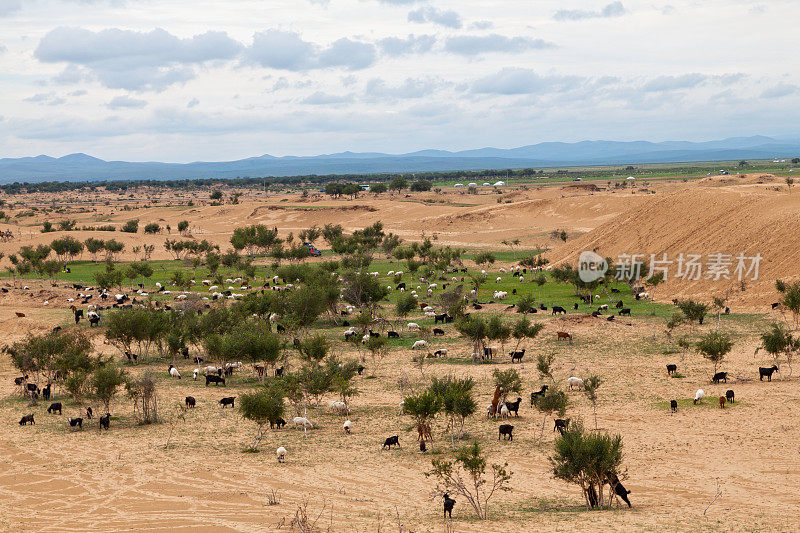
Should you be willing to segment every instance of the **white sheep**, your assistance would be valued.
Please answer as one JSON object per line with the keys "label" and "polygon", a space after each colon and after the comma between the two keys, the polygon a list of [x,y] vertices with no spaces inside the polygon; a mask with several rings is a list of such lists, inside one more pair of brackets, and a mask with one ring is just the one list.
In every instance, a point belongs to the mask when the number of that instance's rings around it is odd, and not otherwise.
{"label": "white sheep", "polygon": [[703,399],[705,394],[703,390],[702,389],[698,389],[695,395],[693,404],[697,404],[698,402],[702,402]]}
{"label": "white sheep", "polygon": [[306,427],[313,429],[313,425],[311,421],[304,417],[303,417],[298,416],[293,418],[293,423],[295,427],[301,426]]}
{"label": "white sheep", "polygon": [[349,419],[345,421],[343,425],[343,428],[346,434],[350,434],[351,432],[352,427],[352,423]]}
{"label": "white sheep", "polygon": [[286,458],[287,450],[282,446],[278,448],[277,447],[276,453],[277,459],[279,463],[283,463],[285,460],[285,456]]}
{"label": "white sheep", "polygon": [[200,371],[200,369],[199,368],[195,368],[193,371],[193,380],[197,381]]}
{"label": "white sheep", "polygon": [[370,334],[368,333],[362,337],[362,344],[366,344],[370,339]]}
{"label": "white sheep", "polygon": [[424,312],[424,316],[430,318],[435,318],[436,314],[434,311]]}
{"label": "white sheep", "polygon": [[500,409],[500,412],[501,418],[507,418],[510,414],[509,410],[505,404],[503,404]]}
{"label": "white sheep", "polygon": [[181,379],[181,376],[177,368],[176,369],[173,365],[169,365],[169,374],[173,377],[180,379]]}
{"label": "white sheep", "polygon": [[412,349],[423,348],[427,348],[428,344],[427,341],[423,340],[418,340],[416,341],[415,341],[412,347]]}
{"label": "white sheep", "polygon": [[349,414],[350,412],[349,408],[344,402],[340,401],[329,401],[329,408],[341,414]]}
{"label": "white sheep", "polygon": [[423,310],[425,312],[430,312],[436,310],[433,307],[428,305],[429,306],[424,307]]}
{"label": "white sheep", "polygon": [[579,389],[583,388],[584,384],[583,380],[581,378],[575,377],[571,377],[566,381],[568,381],[569,389],[572,390],[574,386],[575,387]]}
{"label": "white sheep", "polygon": [[399,403],[398,415],[402,415],[404,411],[404,404],[405,404],[404,400],[400,402]]}
{"label": "white sheep", "polygon": [[218,371],[217,367],[213,366],[207,366],[202,369],[202,372],[204,375],[217,374]]}
{"label": "white sheep", "polygon": [[503,280],[502,279],[499,275],[496,279],[496,282],[499,283]]}
{"label": "white sheep", "polygon": [[410,330],[420,330],[420,326],[416,323],[412,322],[409,322],[406,327]]}

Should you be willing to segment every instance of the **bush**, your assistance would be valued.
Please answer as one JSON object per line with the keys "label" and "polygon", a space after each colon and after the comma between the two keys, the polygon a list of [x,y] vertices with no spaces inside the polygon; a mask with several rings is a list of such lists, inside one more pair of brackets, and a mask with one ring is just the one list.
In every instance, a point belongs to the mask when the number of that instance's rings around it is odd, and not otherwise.
{"label": "bush", "polygon": [[556,438],[554,454],[549,458],[553,471],[554,477],[580,486],[585,497],[587,508],[601,507],[610,507],[613,493],[613,485],[608,498],[604,497],[604,485],[612,485],[613,480],[618,479],[622,462],[622,438],[619,434],[613,435],[585,431],[581,420],[573,420],[561,436]]}
{"label": "bush", "polygon": [[144,228],[144,232],[147,234],[156,234],[160,232],[161,230],[161,226],[157,223],[148,223]]}
{"label": "bush", "polygon": [[121,228],[121,232],[132,233],[138,233],[139,219],[134,219],[126,222]]}
{"label": "bush", "polygon": [[242,394],[239,399],[239,411],[243,417],[256,423],[257,425],[257,430],[255,438],[251,446],[251,450],[256,451],[263,437],[263,432],[264,428],[267,423],[274,424],[284,415],[285,407],[282,395],[275,386],[269,389],[265,388],[257,391]]}

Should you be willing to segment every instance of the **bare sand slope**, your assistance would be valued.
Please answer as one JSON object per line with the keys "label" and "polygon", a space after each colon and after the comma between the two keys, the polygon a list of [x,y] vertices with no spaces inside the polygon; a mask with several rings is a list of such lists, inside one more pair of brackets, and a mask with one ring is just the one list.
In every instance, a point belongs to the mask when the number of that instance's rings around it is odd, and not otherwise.
{"label": "bare sand slope", "polygon": [[[577,263],[577,256],[584,250],[596,250],[603,256],[617,258],[619,254],[643,253],[649,262],[650,253],[659,258],[666,252],[668,259],[676,260],[679,254],[702,254],[705,262],[709,254],[719,252],[735,256],[740,253],[750,256],[760,253],[762,257],[758,281],[748,281],[746,291],[736,296],[736,301],[750,305],[762,305],[776,300],[775,279],[790,279],[798,277],[800,260],[800,234],[796,231],[800,220],[800,195],[774,191],[761,186],[746,186],[726,187],[697,186],[651,196],[648,201],[630,209],[586,234],[551,252],[550,259],[556,263],[564,261]],[[672,264],[669,283],[655,291],[656,298],[691,296],[709,298],[723,293],[736,283],[710,280],[686,281],[674,278],[678,266]],[[729,269],[733,275],[735,264]]]}

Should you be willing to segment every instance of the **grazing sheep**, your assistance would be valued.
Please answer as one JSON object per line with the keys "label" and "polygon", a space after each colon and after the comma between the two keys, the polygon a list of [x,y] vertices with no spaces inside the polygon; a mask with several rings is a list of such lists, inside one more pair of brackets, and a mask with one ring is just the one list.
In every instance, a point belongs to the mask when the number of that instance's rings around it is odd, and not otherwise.
{"label": "grazing sheep", "polygon": [[512,425],[504,424],[499,426],[498,440],[501,440],[502,436],[506,441],[505,436],[509,440],[513,441],[513,433],[514,426]]}
{"label": "grazing sheep", "polygon": [[676,400],[671,400],[670,403],[671,413],[676,413],[678,408],[678,404]]}
{"label": "grazing sheep", "polygon": [[427,348],[428,344],[427,341],[423,340],[419,340],[415,341],[411,349],[423,348]]}
{"label": "grazing sheep", "polygon": [[573,376],[573,377],[568,378],[567,382],[568,381],[569,388],[571,391],[574,387],[580,390],[584,387],[584,383],[582,379]]}
{"label": "grazing sheep", "polygon": [[56,410],[57,411],[60,416],[62,413],[62,406],[61,402],[55,402],[50,405],[46,411],[50,414],[55,414]]}
{"label": "grazing sheep", "polygon": [[169,367],[168,371],[170,375],[171,376],[176,378],[181,379],[181,376],[178,370],[174,366],[170,364]]}
{"label": "grazing sheep", "polygon": [[720,380],[726,383],[727,383],[727,372],[718,372],[713,375],[712,381],[714,384],[718,384]]}
{"label": "grazing sheep", "polygon": [[340,414],[349,414],[350,412],[349,408],[344,402],[340,401],[329,401],[329,408],[334,411]]}
{"label": "grazing sheep", "polygon": [[703,399],[705,394],[703,390],[702,389],[698,389],[695,395],[693,402],[695,405],[699,402],[702,402],[702,398]]}
{"label": "grazing sheep", "polygon": [[349,419],[344,422],[343,427],[344,431],[346,434],[350,434],[351,432],[352,427],[352,423]]}
{"label": "grazing sheep", "polygon": [[276,425],[278,429],[279,429],[285,426],[287,422],[282,418],[280,417],[276,419],[278,420],[270,420],[270,427],[271,429],[275,427]]}
{"label": "grazing sheep", "polygon": [[406,327],[407,327],[408,330],[413,330],[418,331],[420,330],[420,326],[416,323],[412,322],[409,322]]}
{"label": "grazing sheep", "polygon": [[449,516],[452,520],[452,510],[456,502],[454,499],[450,498],[448,493],[444,493],[443,498],[444,496],[444,517]]}
{"label": "grazing sheep", "polygon": [[400,447],[399,442],[399,437],[397,435],[386,438],[385,441],[382,446],[382,449],[388,448],[390,451],[392,445],[397,445],[395,446]]}
{"label": "grazing sheep", "polygon": [[19,424],[20,426],[29,425],[27,424],[34,425],[35,425],[34,414],[28,414],[30,415],[25,415],[20,419]]}
{"label": "grazing sheep", "polygon": [[301,417],[297,416],[299,417],[294,417],[293,422],[293,423],[295,427],[302,426],[305,428],[307,427],[313,429],[313,425],[310,420],[304,417]]}
{"label": "grazing sheep", "polygon": [[278,448],[277,447],[276,453],[277,459],[279,463],[283,463],[285,460],[285,456],[286,458],[287,450],[282,446]]}
{"label": "grazing sheep", "polygon": [[68,422],[71,427],[76,427],[80,429],[82,429],[82,425],[83,419],[79,417],[77,418],[68,418]]}
{"label": "grazing sheep", "polygon": [[734,391],[732,390],[727,390],[726,393],[726,398],[729,403],[733,403],[735,402],[735,398]]}
{"label": "grazing sheep", "polygon": [[227,406],[234,408],[235,397],[226,397],[221,399],[218,403],[222,406],[223,409]]}

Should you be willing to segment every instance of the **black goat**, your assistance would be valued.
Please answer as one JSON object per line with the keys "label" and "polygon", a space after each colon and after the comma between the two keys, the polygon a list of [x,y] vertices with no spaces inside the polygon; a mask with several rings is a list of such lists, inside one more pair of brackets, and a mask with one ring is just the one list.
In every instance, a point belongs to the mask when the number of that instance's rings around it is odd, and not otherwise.
{"label": "black goat", "polygon": [[733,403],[735,402],[735,398],[734,391],[732,390],[727,390],[725,395],[727,400],[729,403]]}
{"label": "black goat", "polygon": [[498,440],[501,440],[502,436],[506,441],[505,437],[509,437],[507,440],[513,441],[513,433],[514,425],[504,424],[499,426]]}
{"label": "black goat", "polygon": [[79,418],[68,418],[69,425],[74,428],[75,427],[79,427],[77,428],[82,429],[82,426],[83,418],[77,417]]}
{"label": "black goat", "polygon": [[62,406],[61,402],[54,402],[48,407],[47,412],[54,415],[57,410],[60,416],[62,413]]}
{"label": "black goat", "polygon": [[196,400],[195,398],[191,396],[187,396],[186,398],[185,396],[185,404],[187,408],[194,408],[196,405]]}
{"label": "black goat", "polygon": [[224,408],[227,406],[234,407],[235,397],[226,397],[221,399],[218,403]]}
{"label": "black goat", "polygon": [[672,375],[673,373],[677,372],[677,365],[675,364],[667,364],[666,367],[667,367],[668,375]]}
{"label": "black goat", "polygon": [[554,429],[554,433],[557,429],[561,435],[563,435],[570,421],[570,417],[566,419],[555,419]]}
{"label": "black goat", "polygon": [[727,372],[718,372],[713,375],[712,381],[714,384],[718,384],[720,380],[726,383],[727,383]]}
{"label": "black goat", "polygon": [[386,438],[384,444],[383,442],[382,449],[389,447],[387,448],[391,451],[391,446],[394,445],[400,447],[399,442],[399,437],[397,435]]}
{"label": "black goat", "polygon": [[533,407],[537,399],[543,397],[548,389],[548,385],[542,385],[541,389],[540,390],[535,392],[531,392],[530,398],[531,400],[531,407]]}
{"label": "black goat", "polygon": [[105,415],[100,417],[99,420],[99,428],[101,432],[103,428],[104,428],[109,431],[110,419],[110,413],[106,413]]}
{"label": "black goat", "polygon": [[523,356],[524,358],[525,350],[527,350],[523,348],[522,350],[510,352],[511,359],[512,363],[517,360],[521,363]]}
{"label": "black goat", "polygon": [[671,400],[670,403],[671,412],[674,413],[676,413],[678,408],[678,405],[676,400]]}
{"label": "black goat", "polygon": [[274,421],[270,421],[270,426],[271,430],[276,425],[279,429],[286,425],[286,421],[283,418],[279,417],[278,419]]}
{"label": "black goat", "polygon": [[32,414],[28,414],[30,415],[24,415],[21,419],[19,423],[19,425],[23,426],[28,424],[33,425],[35,425],[34,415]]}
{"label": "black goat", "polygon": [[448,492],[443,495],[444,499],[444,517],[449,516],[452,520],[452,510],[455,503],[456,503],[454,499],[450,498]]}
{"label": "black goat", "polygon": [[217,387],[221,383],[224,387],[225,385],[225,378],[214,375],[206,375],[206,388],[210,383],[214,383]]}
{"label": "black goat", "polygon": [[517,417],[518,415],[518,411],[521,403],[521,399],[519,396],[515,402],[506,402],[505,404],[509,412],[513,412]]}
{"label": "black goat", "polygon": [[773,373],[778,370],[777,366],[773,365],[772,367],[768,368],[763,367],[759,367],[759,371],[760,381],[763,381],[763,377],[767,377],[767,380],[771,382],[772,376]]}

